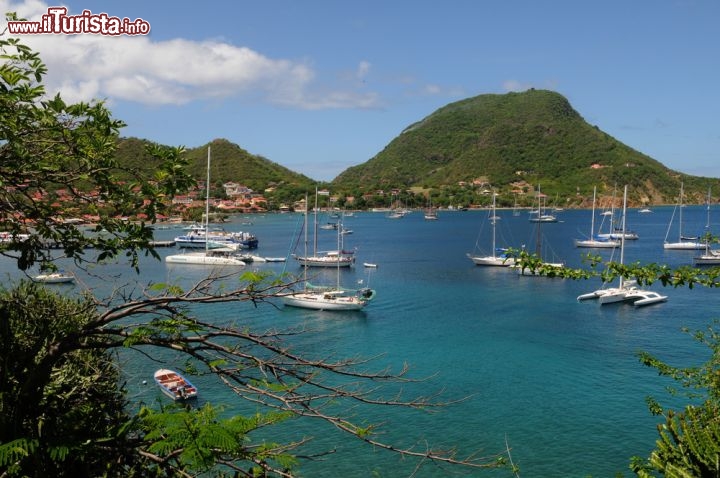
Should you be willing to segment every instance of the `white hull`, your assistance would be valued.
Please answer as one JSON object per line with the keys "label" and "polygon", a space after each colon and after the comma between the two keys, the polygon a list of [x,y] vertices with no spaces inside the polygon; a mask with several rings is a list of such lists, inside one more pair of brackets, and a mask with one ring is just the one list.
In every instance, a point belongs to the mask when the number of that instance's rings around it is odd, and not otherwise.
{"label": "white hull", "polygon": [[627,296],[628,296],[629,289],[619,288],[611,288],[605,290],[598,298],[599,303],[602,305],[621,302],[628,300]]}
{"label": "white hull", "polygon": [[667,296],[660,295],[659,293],[652,291],[638,290],[628,293],[626,296],[626,300],[631,301],[634,306],[644,306],[667,301]]}
{"label": "white hull", "polygon": [[41,274],[34,277],[35,281],[50,284],[71,283],[75,280],[74,276],[66,274],[58,273],[51,273],[47,274]]}
{"label": "white hull", "polygon": [[[539,270],[533,270],[529,268],[523,268],[514,265],[513,267],[518,269],[518,275],[533,277],[547,277],[547,274],[540,274]],[[546,267],[561,269],[566,265],[563,263],[549,263],[543,262],[540,267]]]}
{"label": "white hull", "polygon": [[482,266],[507,267],[515,265],[515,259],[510,257],[506,258],[495,256],[473,256],[468,253],[468,257],[477,265]]}
{"label": "white hull", "polygon": [[615,248],[620,247],[620,241],[611,239],[605,240],[597,240],[590,239],[586,240],[575,240],[575,246],[583,248]]}
{"label": "white hull", "polygon": [[299,292],[287,295],[282,297],[283,304],[289,306],[316,310],[339,311],[347,311],[360,310],[366,306],[374,296],[374,291],[367,290],[367,294],[362,296],[354,295],[344,295],[344,291],[314,292]]}
{"label": "white hull", "polygon": [[245,262],[235,257],[213,255],[212,252],[198,252],[194,253],[189,253],[166,256],[165,261],[171,264],[207,265],[216,266],[231,266],[242,267],[247,266]]}
{"label": "white hull", "polygon": [[179,373],[175,371],[167,369],[159,369],[154,374],[154,380],[164,394],[175,401],[196,398],[198,394],[197,388],[183,376]]}
{"label": "white hull", "polygon": [[720,251],[707,248],[707,244],[705,253],[701,255],[694,258],[695,265],[720,265]]}
{"label": "white hull", "polygon": [[706,248],[706,244],[697,242],[687,241],[683,241],[679,242],[667,242],[663,244],[663,248],[667,250],[701,250]]}
{"label": "white hull", "polygon": [[612,233],[605,233],[596,235],[600,238],[605,239],[620,240],[624,237],[625,240],[638,240],[640,236],[636,233],[632,232],[620,233],[622,232],[616,232]]}
{"label": "white hull", "polygon": [[310,256],[306,257],[296,256],[295,258],[301,266],[314,267],[350,267],[354,262],[354,258],[350,257],[336,256]]}

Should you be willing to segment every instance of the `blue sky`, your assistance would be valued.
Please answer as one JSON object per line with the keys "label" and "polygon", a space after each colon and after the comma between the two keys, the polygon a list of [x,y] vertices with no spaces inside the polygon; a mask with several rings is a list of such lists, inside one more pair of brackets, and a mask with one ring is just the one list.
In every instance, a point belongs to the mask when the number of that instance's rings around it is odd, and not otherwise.
{"label": "blue sky", "polygon": [[0,0],[0,7],[34,20],[53,6],[66,6],[72,16],[86,11],[148,21],[152,29],[148,36],[54,35],[24,36],[49,65],[48,88],[71,100],[105,99],[116,117],[129,124],[121,133],[172,145],[200,146],[216,138],[225,138],[243,148],[317,180],[330,180],[348,167],[365,162],[379,152],[407,126],[451,102],[481,94],[523,91],[531,87],[557,91],[567,98],[584,119],[629,146],[687,174],[720,177],[720,51],[720,3],[715,0],[608,0],[604,1],[472,0],[440,1],[368,0],[362,2],[277,0],[218,2],[160,2],[131,0],[120,2],[81,0],[60,3]]}

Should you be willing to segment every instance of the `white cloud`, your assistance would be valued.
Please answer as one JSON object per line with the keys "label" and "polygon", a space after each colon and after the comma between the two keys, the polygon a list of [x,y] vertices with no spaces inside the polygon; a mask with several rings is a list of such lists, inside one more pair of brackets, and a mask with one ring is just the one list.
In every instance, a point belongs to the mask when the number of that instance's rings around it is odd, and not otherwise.
{"label": "white cloud", "polygon": [[357,78],[361,80],[365,79],[369,73],[371,65],[368,61],[361,61],[358,66],[356,74]]}
{"label": "white cloud", "polygon": [[[302,109],[347,108],[370,108],[378,103],[378,95],[370,93],[359,94],[352,91],[325,91],[315,84],[315,73],[306,63],[285,59],[272,59],[248,48],[219,41],[192,41],[178,38],[166,41],[152,41],[151,37],[141,36],[108,37],[99,35],[81,34],[77,35],[50,35],[26,36],[23,41],[39,53],[49,68],[45,83],[48,93],[52,95],[59,91],[67,101],[87,101],[93,98],[130,101],[150,105],[181,104],[193,101],[251,95],[273,104]],[[48,5],[36,0],[30,0],[16,4],[0,0],[0,7],[5,11],[16,11],[22,17],[36,20],[47,11]],[[364,77],[369,71],[370,63],[363,61],[358,66],[357,77]]]}

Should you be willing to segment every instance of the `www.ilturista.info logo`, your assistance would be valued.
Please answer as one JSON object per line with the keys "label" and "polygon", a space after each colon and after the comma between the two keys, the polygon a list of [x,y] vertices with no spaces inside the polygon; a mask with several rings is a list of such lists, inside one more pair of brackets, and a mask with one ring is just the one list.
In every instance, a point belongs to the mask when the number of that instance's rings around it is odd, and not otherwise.
{"label": "www.ilturista.info logo", "polygon": [[7,27],[9,34],[85,34],[116,35],[147,35],[150,31],[150,24],[140,18],[132,21],[127,18],[121,18],[107,15],[106,13],[94,14],[89,10],[85,10],[79,15],[67,15],[66,7],[48,7],[47,14],[43,14],[40,21],[9,21]]}

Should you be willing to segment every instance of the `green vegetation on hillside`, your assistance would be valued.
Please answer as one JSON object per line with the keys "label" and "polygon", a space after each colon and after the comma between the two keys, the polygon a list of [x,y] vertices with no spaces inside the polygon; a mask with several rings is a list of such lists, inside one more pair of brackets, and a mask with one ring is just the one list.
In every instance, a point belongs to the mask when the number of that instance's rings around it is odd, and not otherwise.
{"label": "green vegetation on hillside", "polygon": [[[207,174],[207,147],[211,146],[211,180],[213,191],[220,191],[225,182],[236,182],[248,187],[258,193],[265,195],[271,202],[271,207],[277,207],[282,203],[292,203],[314,188],[315,181],[303,175],[294,172],[261,156],[251,154],[237,145],[223,139],[216,139],[208,144],[186,150],[185,157],[189,164],[187,171],[197,181],[204,181]],[[146,148],[152,142],[136,138],[125,138],[118,141],[116,156],[117,162],[125,167],[151,172],[155,167],[153,160],[146,152]],[[265,191],[270,187],[272,191]]]}
{"label": "green vegetation on hillside", "polygon": [[[379,189],[422,187],[440,190],[463,183],[471,185],[474,181],[505,193],[506,200],[511,191],[521,189],[528,194],[540,183],[547,196],[563,198],[563,205],[577,205],[584,202],[596,184],[602,194],[611,195],[616,184],[628,184],[632,193],[631,204],[673,203],[678,193],[680,182],[684,180],[688,196],[701,203],[712,180],[675,173],[649,157],[619,142],[596,127],[586,123],[562,95],[549,91],[533,89],[522,93],[487,94],[449,104],[407,128],[374,157],[364,164],[349,168],[332,181],[332,190],[345,190],[357,193]],[[532,201],[532,193],[525,200]]]}

